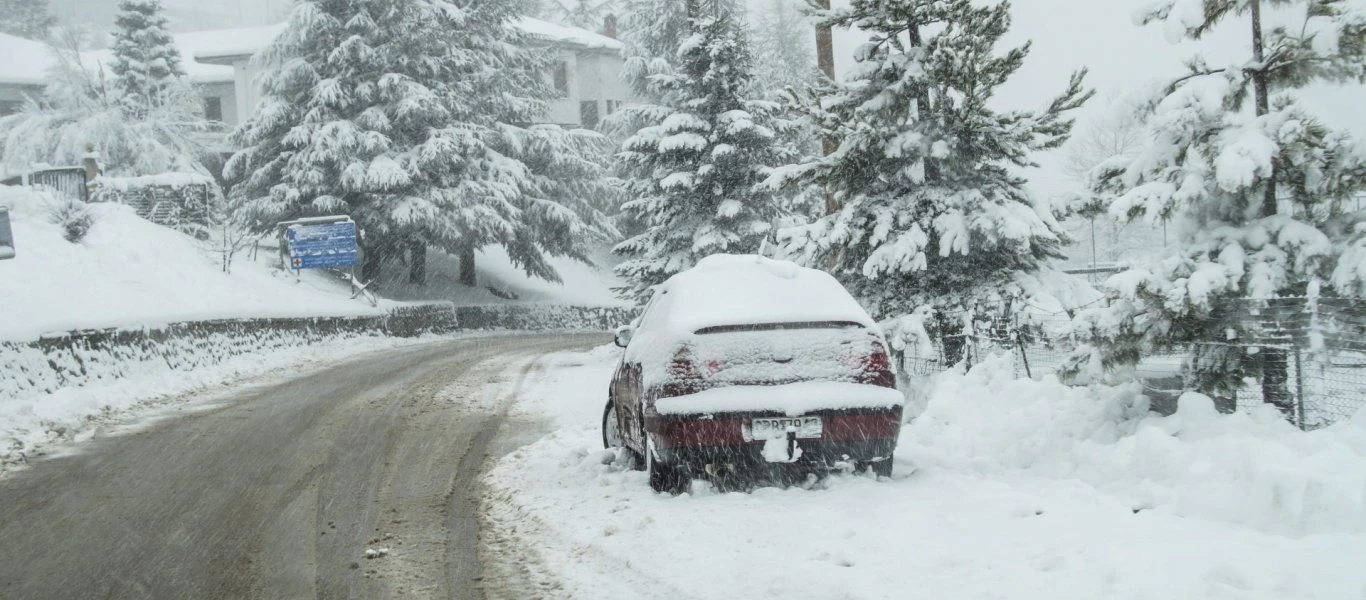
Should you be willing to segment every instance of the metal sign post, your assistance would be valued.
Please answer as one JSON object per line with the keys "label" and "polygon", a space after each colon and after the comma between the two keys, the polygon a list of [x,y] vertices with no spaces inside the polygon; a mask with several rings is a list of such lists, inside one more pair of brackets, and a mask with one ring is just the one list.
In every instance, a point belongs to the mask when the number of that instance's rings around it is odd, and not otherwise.
{"label": "metal sign post", "polygon": [[11,228],[8,208],[0,207],[0,260],[7,259],[12,259],[16,257],[15,245]]}
{"label": "metal sign post", "polygon": [[[358,261],[357,227],[349,216],[335,216],[307,218],[280,223],[281,253],[285,268],[294,271],[297,275],[304,269],[327,269],[337,271],[350,282],[353,290],[352,298],[364,295],[372,305],[378,305],[374,294],[366,289],[369,283],[362,283],[355,277],[354,268]],[[349,272],[341,269],[349,267]]]}

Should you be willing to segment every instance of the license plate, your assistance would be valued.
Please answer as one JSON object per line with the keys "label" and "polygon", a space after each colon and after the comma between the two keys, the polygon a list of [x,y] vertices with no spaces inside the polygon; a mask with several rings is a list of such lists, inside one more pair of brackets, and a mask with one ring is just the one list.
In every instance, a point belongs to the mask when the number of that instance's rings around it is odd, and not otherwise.
{"label": "license plate", "polygon": [[794,418],[760,418],[752,419],[750,426],[751,439],[756,441],[774,439],[786,439],[789,432],[795,432],[798,439],[821,438],[823,431],[823,425],[820,417],[796,417]]}

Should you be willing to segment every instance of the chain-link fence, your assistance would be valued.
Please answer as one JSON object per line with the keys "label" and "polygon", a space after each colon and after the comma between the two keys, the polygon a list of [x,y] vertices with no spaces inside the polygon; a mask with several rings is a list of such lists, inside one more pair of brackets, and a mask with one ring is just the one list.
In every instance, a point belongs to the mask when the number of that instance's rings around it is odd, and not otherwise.
{"label": "chain-link fence", "polygon": [[[1282,410],[1290,421],[1308,430],[1349,418],[1366,406],[1366,300],[1351,298],[1284,298],[1272,300],[1237,299],[1229,307],[1243,332],[1232,339],[1194,343],[1180,351],[1145,356],[1134,371],[1155,411],[1166,414],[1176,410],[1176,400],[1186,389],[1193,389],[1202,369],[1224,377],[1222,391],[1211,394],[1222,411],[1247,410],[1269,404]],[[931,332],[932,348],[911,347],[894,355],[900,371],[909,378],[933,375],[960,363],[976,364],[993,354],[1010,353],[1014,358],[1016,376],[1038,379],[1058,373],[1075,348],[1068,334],[1071,319],[1066,315],[1031,315],[1021,318],[971,318],[965,333]],[[962,315],[949,315],[957,321]]]}

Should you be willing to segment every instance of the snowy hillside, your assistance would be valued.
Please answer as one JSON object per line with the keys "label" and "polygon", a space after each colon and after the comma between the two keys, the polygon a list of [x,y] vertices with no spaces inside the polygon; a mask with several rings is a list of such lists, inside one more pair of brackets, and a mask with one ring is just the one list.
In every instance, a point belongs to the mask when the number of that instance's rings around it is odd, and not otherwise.
{"label": "snowy hillside", "polygon": [[496,567],[530,577],[532,585],[555,585],[561,597],[713,598],[766,597],[873,599],[908,598],[1324,598],[1359,598],[1366,588],[1366,457],[1366,413],[1318,432],[1300,433],[1269,409],[1251,414],[1219,415],[1205,396],[1187,395],[1174,417],[1150,417],[1136,386],[1071,388],[1050,379],[1015,380],[1009,360],[988,361],[968,374],[941,374],[923,413],[904,427],[891,479],[837,474],[810,489],[759,488],[752,493],[719,493],[707,482],[693,482],[692,492],[675,497],[652,493],[642,472],[623,469],[602,446],[598,422],[617,351],[609,346],[588,354],[563,355],[548,363],[550,376],[532,384],[511,416],[524,422],[550,421],[558,431],[501,459],[489,474],[490,549]]}
{"label": "snowy hillside", "polygon": [[3,296],[0,340],[26,341],[46,333],[85,328],[154,326],[178,321],[246,317],[337,316],[376,314],[382,310],[351,298],[346,286],[316,273],[305,272],[301,282],[274,267],[278,260],[271,252],[262,252],[255,263],[239,253],[230,275],[224,273],[209,244],[139,218],[130,207],[112,204],[89,204],[94,223],[86,237],[78,243],[68,242],[49,216],[56,201],[48,195],[0,185],[0,206],[10,207],[17,257],[0,263]]}

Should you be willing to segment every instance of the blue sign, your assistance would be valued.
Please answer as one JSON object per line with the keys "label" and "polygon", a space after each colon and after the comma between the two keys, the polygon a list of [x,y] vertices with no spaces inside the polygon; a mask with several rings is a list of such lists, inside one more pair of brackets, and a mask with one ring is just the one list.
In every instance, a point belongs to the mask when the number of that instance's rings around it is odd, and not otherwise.
{"label": "blue sign", "polygon": [[355,222],[346,222],[311,224],[293,224],[288,226],[285,232],[285,238],[288,248],[290,267],[297,270],[304,269],[323,269],[355,266],[357,262],[357,238]]}

